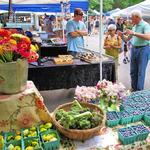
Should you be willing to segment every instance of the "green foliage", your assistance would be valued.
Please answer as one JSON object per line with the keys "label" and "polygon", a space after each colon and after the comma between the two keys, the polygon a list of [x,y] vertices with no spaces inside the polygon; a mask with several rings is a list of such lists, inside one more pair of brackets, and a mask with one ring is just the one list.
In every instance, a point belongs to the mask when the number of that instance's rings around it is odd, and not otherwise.
{"label": "green foliage", "polygon": [[70,107],[70,111],[66,111],[62,109],[59,109],[56,113],[56,119],[64,128],[69,129],[86,129],[93,128],[97,126],[101,123],[102,123],[102,120],[103,116],[102,116],[96,112],[91,112],[89,108],[82,107],[79,103],[78,101],[74,101],[74,102],[71,108]]}
{"label": "green foliage", "polygon": [[[124,8],[137,4],[145,0],[124,0],[126,1],[122,0],[102,0],[103,6],[103,12],[106,12],[114,9],[117,8],[123,9]],[[90,8],[90,9],[94,10],[95,8],[98,12],[99,11],[100,5],[100,0],[89,0]]]}

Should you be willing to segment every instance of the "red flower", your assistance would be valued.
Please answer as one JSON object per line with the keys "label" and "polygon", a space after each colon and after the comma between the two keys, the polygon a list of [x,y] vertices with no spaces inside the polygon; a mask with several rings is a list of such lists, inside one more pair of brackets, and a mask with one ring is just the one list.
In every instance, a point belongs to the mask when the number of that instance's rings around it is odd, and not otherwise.
{"label": "red flower", "polygon": [[39,98],[36,98],[35,105],[40,109],[44,109],[44,105],[43,101]]}
{"label": "red flower", "polygon": [[7,30],[4,29],[0,29],[0,37],[5,37],[10,38],[11,32]]}
{"label": "red flower", "polygon": [[30,51],[30,54],[28,58],[28,62],[35,62],[39,57],[39,56],[36,52],[32,51]]}
{"label": "red flower", "polygon": [[17,53],[19,53],[22,57],[27,58],[29,57],[30,53],[30,47],[29,49],[30,45],[22,42],[21,42],[17,44]]}

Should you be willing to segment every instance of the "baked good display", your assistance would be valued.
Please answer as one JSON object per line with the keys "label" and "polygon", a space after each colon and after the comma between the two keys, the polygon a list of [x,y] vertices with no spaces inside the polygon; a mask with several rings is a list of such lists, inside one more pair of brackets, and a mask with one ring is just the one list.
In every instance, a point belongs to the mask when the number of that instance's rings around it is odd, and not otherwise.
{"label": "baked good display", "polygon": [[58,55],[59,58],[69,59],[73,59],[73,56],[71,55]]}
{"label": "baked good display", "polygon": [[72,64],[73,63],[73,59],[71,58],[62,58],[56,57],[58,58],[54,58],[54,63],[57,64]]}
{"label": "baked good display", "polygon": [[100,58],[95,54],[91,52],[85,52],[87,53],[83,53],[79,55],[79,58],[84,61],[91,63],[95,62],[99,62],[100,60]]}

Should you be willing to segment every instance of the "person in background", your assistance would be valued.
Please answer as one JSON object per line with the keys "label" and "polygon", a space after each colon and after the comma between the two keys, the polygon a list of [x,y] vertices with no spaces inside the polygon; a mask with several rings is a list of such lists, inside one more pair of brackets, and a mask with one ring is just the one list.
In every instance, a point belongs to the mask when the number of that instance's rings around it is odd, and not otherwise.
{"label": "person in background", "polygon": [[49,20],[49,16],[45,13],[44,17],[43,26],[43,30],[46,32],[48,32],[48,28]]}
{"label": "person in background", "polygon": [[78,8],[77,7],[74,11],[74,17],[73,19],[68,21],[66,27],[67,43],[67,49],[70,54],[74,56],[76,56],[77,53],[82,51],[82,49],[78,47],[84,47],[84,40],[83,36],[87,36],[88,34],[87,29],[86,31],[86,26],[82,20],[83,18],[83,13],[82,9]]}
{"label": "person in background", "polygon": [[[122,33],[125,29],[125,26],[124,21],[122,17],[118,17],[117,19],[116,26],[117,27],[116,32],[121,31]],[[128,50],[127,46],[127,42],[122,40],[122,46],[121,51],[125,52],[124,53],[124,57],[123,62],[124,64],[128,64],[126,63],[129,62],[129,60],[127,56],[127,52]]]}
{"label": "person in background", "polygon": [[0,19],[0,28],[4,27],[3,26],[2,22],[1,21]]}
{"label": "person in background", "polygon": [[96,18],[94,21],[94,34],[98,34],[100,22],[99,21],[99,17],[97,15]]}
{"label": "person in background", "polygon": [[119,57],[119,50],[120,52],[122,42],[121,37],[116,34],[116,25],[112,24],[111,23],[108,27],[108,33],[105,38],[104,41],[104,46],[103,48],[105,49],[105,53],[108,55],[112,56],[113,57],[115,61],[116,75],[116,80],[118,80],[118,66],[119,62],[118,64],[119,59],[118,61]]}
{"label": "person in background", "polygon": [[149,58],[150,52],[150,25],[142,19],[142,13],[138,10],[133,10],[131,13],[131,18],[133,26],[132,30],[128,29],[127,29],[125,33],[129,36],[125,37],[123,32],[119,32],[118,34],[124,39],[127,41],[130,40],[132,45],[131,52],[130,67],[131,85],[131,91],[136,91],[143,90],[144,88],[145,74]]}

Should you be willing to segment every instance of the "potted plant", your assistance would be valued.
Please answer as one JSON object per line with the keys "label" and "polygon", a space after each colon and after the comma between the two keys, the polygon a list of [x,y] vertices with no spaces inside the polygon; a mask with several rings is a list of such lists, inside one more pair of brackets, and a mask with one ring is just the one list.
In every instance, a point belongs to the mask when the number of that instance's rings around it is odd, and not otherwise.
{"label": "potted plant", "polygon": [[28,62],[36,61],[38,59],[38,55],[36,52],[37,48],[32,45],[30,40],[28,37],[21,34],[15,33],[13,33],[6,29],[0,29],[0,93],[4,93],[9,94],[17,93],[25,89],[26,85],[27,78],[28,72]]}

